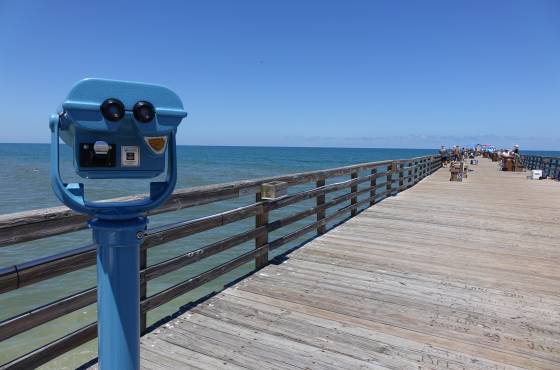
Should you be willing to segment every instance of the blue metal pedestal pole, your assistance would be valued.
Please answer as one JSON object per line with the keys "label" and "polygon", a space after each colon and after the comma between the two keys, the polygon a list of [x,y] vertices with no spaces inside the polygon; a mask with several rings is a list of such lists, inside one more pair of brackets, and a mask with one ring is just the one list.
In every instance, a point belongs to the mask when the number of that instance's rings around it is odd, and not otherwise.
{"label": "blue metal pedestal pole", "polygon": [[139,370],[139,339],[140,335],[139,284],[139,252],[147,222],[146,217],[138,217],[130,220],[113,220],[95,219],[90,222],[93,232],[93,239],[97,247],[97,284],[98,312],[98,334],[99,342],[98,346],[99,366],[101,370]]}

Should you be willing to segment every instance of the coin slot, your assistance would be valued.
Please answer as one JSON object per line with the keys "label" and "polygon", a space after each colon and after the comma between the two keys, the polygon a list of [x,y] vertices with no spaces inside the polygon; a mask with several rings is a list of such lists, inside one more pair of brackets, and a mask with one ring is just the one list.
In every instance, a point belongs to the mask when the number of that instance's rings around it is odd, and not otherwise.
{"label": "coin slot", "polygon": [[116,155],[115,144],[108,144],[104,142],[97,142],[93,143],[79,143],[79,163],[80,167],[115,167]]}

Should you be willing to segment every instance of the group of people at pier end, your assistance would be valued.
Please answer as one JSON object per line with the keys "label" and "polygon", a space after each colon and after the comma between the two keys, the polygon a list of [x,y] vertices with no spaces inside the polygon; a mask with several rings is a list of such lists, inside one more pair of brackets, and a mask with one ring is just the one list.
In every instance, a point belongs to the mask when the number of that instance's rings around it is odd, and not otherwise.
{"label": "group of people at pier end", "polygon": [[502,168],[506,168],[506,164],[510,159],[514,164],[520,161],[519,145],[515,144],[512,149],[503,149],[495,150],[493,147],[483,146],[479,144],[474,147],[467,148],[456,145],[451,149],[447,149],[443,144],[439,151],[442,158],[443,165],[446,167],[450,160],[453,162],[458,162],[463,161],[466,159],[473,159],[486,153],[490,157],[495,156],[502,164]]}

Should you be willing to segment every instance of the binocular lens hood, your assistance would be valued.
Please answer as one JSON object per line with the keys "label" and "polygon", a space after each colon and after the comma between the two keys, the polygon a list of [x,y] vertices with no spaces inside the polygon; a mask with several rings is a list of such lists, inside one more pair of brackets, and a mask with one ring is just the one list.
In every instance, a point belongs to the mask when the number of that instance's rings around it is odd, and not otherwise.
{"label": "binocular lens hood", "polygon": [[109,121],[114,122],[118,121],[124,117],[125,112],[125,108],[123,103],[117,99],[111,98],[105,100],[102,104],[100,108],[101,112],[105,119]]}

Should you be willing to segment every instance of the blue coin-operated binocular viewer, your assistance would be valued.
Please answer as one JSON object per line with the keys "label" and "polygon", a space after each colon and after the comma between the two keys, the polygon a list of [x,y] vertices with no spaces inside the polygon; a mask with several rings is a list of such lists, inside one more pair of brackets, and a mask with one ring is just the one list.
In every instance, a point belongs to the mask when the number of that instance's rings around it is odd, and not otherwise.
{"label": "blue coin-operated binocular viewer", "polygon": [[[63,203],[75,211],[92,216],[89,224],[93,231],[93,239],[97,246],[99,363],[101,369],[139,369],[139,251],[147,224],[146,212],[158,206],[169,198],[174,188],[177,176],[175,135],[177,127],[186,114],[181,101],[175,93],[163,86],[139,83],[98,79],[84,79],[74,86],[63,103],[61,111],[49,119],[52,133],[51,152],[51,179],[54,192]],[[84,184],[65,183],[59,175],[59,138],[73,149],[75,171],[81,178],[96,179],[144,179],[157,177],[167,169],[166,181],[150,182],[150,194],[146,198],[119,202],[95,202],[85,199]]]}

